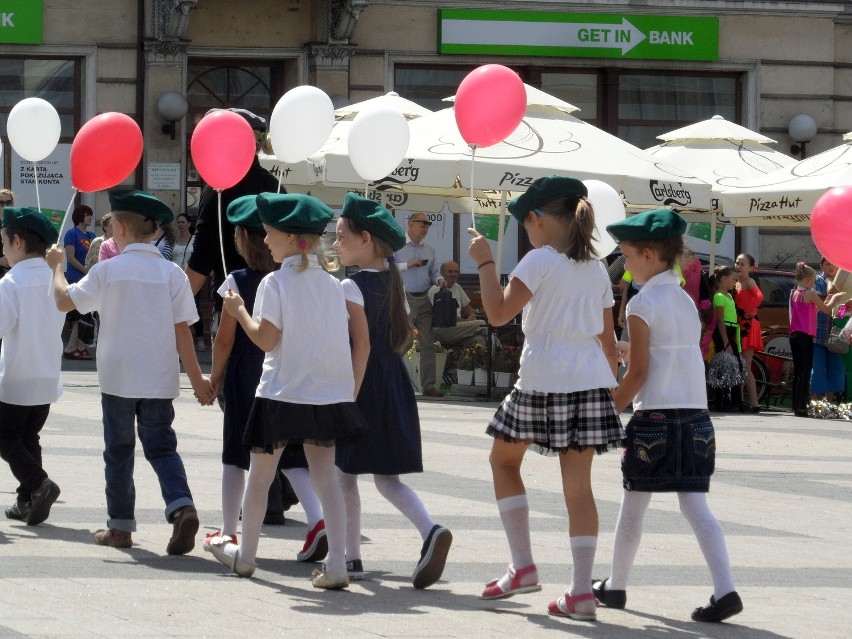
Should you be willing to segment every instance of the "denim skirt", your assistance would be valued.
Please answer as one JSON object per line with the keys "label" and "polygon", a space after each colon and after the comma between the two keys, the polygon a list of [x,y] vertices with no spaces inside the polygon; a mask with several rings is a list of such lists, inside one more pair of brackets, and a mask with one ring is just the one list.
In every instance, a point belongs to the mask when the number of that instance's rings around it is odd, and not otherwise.
{"label": "denim skirt", "polygon": [[626,490],[648,492],[708,492],[709,480],[714,470],[716,445],[714,429],[707,410],[701,409],[652,409],[636,411],[625,428],[627,441],[622,460],[623,485]]}

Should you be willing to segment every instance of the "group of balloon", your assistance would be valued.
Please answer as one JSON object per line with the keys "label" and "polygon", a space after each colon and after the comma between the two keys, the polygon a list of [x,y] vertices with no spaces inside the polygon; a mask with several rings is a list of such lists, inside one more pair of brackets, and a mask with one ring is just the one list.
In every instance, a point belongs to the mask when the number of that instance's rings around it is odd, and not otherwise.
{"label": "group of balloon", "polygon": [[[474,69],[460,83],[454,101],[455,120],[462,138],[474,149],[498,144],[516,129],[525,114],[527,100],[524,84],[514,71],[499,64],[487,64]],[[108,189],[122,182],[134,171],[142,157],[143,137],[137,122],[123,113],[109,112],[92,117],[75,135],[70,152],[71,183],[76,191],[89,192]],[[194,164],[202,180],[219,191],[233,186],[246,175],[255,155],[256,143],[251,126],[235,112],[217,109],[202,117],[192,133],[190,149]],[[333,104],[327,94],[315,86],[303,85],[290,90],[279,99],[270,117],[269,139],[276,158],[285,163],[299,163],[317,152],[328,139],[335,121]],[[409,129],[404,115],[392,107],[378,106],[358,112],[349,131],[348,151],[354,170],[367,182],[379,180],[390,174],[404,159],[409,144]],[[62,131],[57,109],[41,98],[31,97],[19,101],[9,113],[7,129],[10,144],[23,159],[37,164],[54,151]],[[847,238],[852,237],[852,185],[829,190],[817,203],[811,216],[811,232],[817,248],[832,262],[846,268],[852,268]],[[624,208],[617,193],[603,182],[589,181],[590,197],[601,217],[624,216]]]}

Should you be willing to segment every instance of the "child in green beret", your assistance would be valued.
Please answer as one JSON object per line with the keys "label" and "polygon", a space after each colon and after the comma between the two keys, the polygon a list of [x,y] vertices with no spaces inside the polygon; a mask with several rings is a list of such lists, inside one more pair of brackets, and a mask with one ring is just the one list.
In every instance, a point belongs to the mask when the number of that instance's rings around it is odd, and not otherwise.
{"label": "child in green beret", "polygon": [[335,246],[340,251],[340,263],[345,266],[359,266],[361,270],[343,283],[351,324],[356,321],[361,333],[366,331],[368,357],[363,358],[356,342],[352,360],[365,367],[364,378],[357,396],[357,402],[371,427],[363,437],[338,447],[337,460],[347,507],[347,564],[351,577],[363,578],[361,554],[361,507],[358,483],[358,474],[372,474],[377,490],[416,526],[422,541],[420,556],[412,577],[414,588],[423,589],[433,584],[441,577],[452,541],[452,534],[448,529],[435,523],[419,496],[400,480],[400,474],[423,471],[419,416],[413,389],[402,356],[410,342],[410,325],[407,317],[402,279],[394,260],[394,251],[405,245],[405,234],[390,212],[381,205],[349,192],[338,223]]}
{"label": "child in green beret", "polygon": [[549,614],[580,620],[595,620],[595,602],[591,590],[591,577],[598,535],[598,517],[591,484],[591,468],[594,456],[620,444],[624,435],[609,389],[614,387],[617,364],[612,308],[614,302],[608,274],[596,256],[592,239],[595,231],[594,213],[583,182],[565,177],[537,179],[526,192],[511,202],[508,210],[524,228],[534,249],[525,255],[514,270],[505,289],[501,289],[489,242],[474,230],[469,252],[478,266],[483,304],[490,322],[499,327],[522,312],[522,328],[525,336],[518,381],[489,423],[486,433],[493,437],[490,458],[497,504],[513,559],[505,575],[487,584],[480,598],[497,599],[540,590],[537,569],[533,561],[529,525],[529,506],[520,468],[528,447],[542,454],[558,454],[568,515],[573,571],[570,588],[548,606]]}
{"label": "child in green beret", "polygon": [[625,431],[627,436],[622,463],[624,492],[616,528],[610,577],[593,582],[593,591],[599,602],[612,608],[626,607],[626,584],[640,543],[644,516],[654,492],[677,492],[681,511],[693,529],[712,576],[714,593],[708,605],[692,611],[692,620],[717,622],[739,613],[744,607],[734,587],[723,531],[707,504],[706,496],[714,466],[716,444],[714,429],[708,413],[703,360],[700,347],[701,323],[692,299],[682,288],[673,268],[683,251],[684,219],[667,209],[646,212],[606,228],[619,243],[626,262],[641,290],[626,306],[630,338],[628,370],[613,395],[619,411],[632,402],[634,411]]}
{"label": "child in green beret", "polygon": [[3,252],[12,269],[0,280],[0,408],[0,456],[6,461],[19,484],[15,503],[5,511],[6,518],[24,521],[29,525],[37,525],[47,519],[52,505],[60,494],[60,487],[50,479],[43,468],[39,434],[47,419],[50,407],[62,394],[60,375],[62,344],[61,333],[65,316],[58,311],[51,297],[44,294],[51,286],[52,274],[44,259],[47,248],[58,239],[58,234],[50,220],[35,209],[7,207],[3,209],[1,231]]}
{"label": "child in green beret", "polygon": [[60,311],[100,312],[101,323],[96,361],[102,398],[105,450],[105,466],[108,527],[95,533],[96,544],[119,548],[132,547],[132,532],[136,530],[133,467],[136,428],[146,456],[156,473],[164,500],[166,520],[173,525],[172,535],[166,547],[167,554],[186,554],[193,549],[199,524],[183,462],[177,450],[173,401],[180,393],[180,365],[182,361],[197,398],[205,406],[215,400],[215,389],[199,368],[189,324],[199,320],[186,274],[175,264],[164,259],[150,242],[158,227],[171,223],[175,216],[169,207],[151,194],[136,190],[116,190],[109,194],[112,208],[114,237],[122,254],[95,265],[79,282],[68,285],[62,273],[63,252],[56,245],[47,253],[47,262],[54,270],[54,294]]}
{"label": "child in green beret", "polygon": [[267,275],[260,284],[252,316],[240,296],[229,290],[223,300],[224,309],[236,318],[250,339],[267,354],[243,441],[251,450],[250,468],[242,506],[243,534],[239,546],[226,537],[211,541],[211,551],[218,560],[239,575],[247,577],[253,574],[268,489],[287,443],[303,442],[312,482],[322,504],[329,555],[323,570],[314,570],[312,585],[317,588],[342,589],[349,585],[345,559],[346,512],[334,460],[337,440],[361,434],[368,428],[354,401],[364,371],[353,368],[350,347],[346,304],[341,283],[324,269],[319,258],[321,236],[334,213],[320,201],[310,196],[267,193],[257,196],[257,207],[266,232],[265,241],[280,269]]}

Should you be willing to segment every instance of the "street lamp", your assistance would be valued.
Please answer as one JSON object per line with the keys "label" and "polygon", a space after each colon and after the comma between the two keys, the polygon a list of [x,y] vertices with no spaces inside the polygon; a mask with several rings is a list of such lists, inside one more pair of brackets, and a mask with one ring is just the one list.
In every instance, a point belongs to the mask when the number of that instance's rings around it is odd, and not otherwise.
{"label": "street lamp", "polygon": [[817,124],[811,116],[804,114],[800,114],[793,117],[790,121],[788,127],[789,136],[798,144],[791,145],[791,153],[799,155],[801,161],[806,158],[806,144],[812,140],[817,135]]}
{"label": "street lamp", "polygon": [[176,129],[175,123],[186,116],[188,109],[188,101],[184,95],[175,91],[168,91],[160,96],[157,103],[157,112],[166,122],[161,129],[164,134],[169,134],[171,139],[174,140]]}

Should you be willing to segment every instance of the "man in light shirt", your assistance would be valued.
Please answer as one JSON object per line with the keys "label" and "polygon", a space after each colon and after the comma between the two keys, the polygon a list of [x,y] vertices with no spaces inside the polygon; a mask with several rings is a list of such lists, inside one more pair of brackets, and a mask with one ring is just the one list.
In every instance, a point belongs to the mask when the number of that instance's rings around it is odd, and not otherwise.
{"label": "man in light shirt", "polygon": [[[450,260],[441,265],[440,272],[446,283],[446,287],[451,293],[456,302],[457,324],[451,327],[433,327],[433,334],[438,341],[445,346],[459,346],[466,347],[478,344],[485,346],[487,341],[487,325],[485,321],[477,319],[469,298],[458,283],[460,268],[456,262]],[[442,287],[433,285],[428,292],[430,303],[434,303],[434,296]]]}

